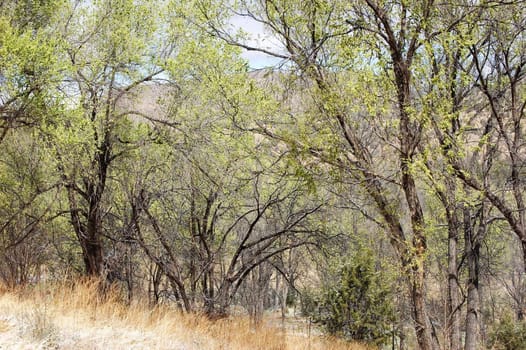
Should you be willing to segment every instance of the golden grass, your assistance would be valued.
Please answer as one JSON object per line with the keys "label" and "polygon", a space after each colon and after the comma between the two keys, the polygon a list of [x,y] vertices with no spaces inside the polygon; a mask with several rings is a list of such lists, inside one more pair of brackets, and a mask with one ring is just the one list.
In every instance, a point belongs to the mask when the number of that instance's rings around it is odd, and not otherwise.
{"label": "golden grass", "polygon": [[[0,291],[0,311],[4,313],[17,313],[28,323],[29,331],[35,337],[45,338],[53,335],[53,340],[60,349],[125,349],[129,348],[142,349],[248,349],[285,350],[292,349],[364,350],[371,349],[363,345],[317,336],[310,337],[284,333],[281,329],[261,326],[255,329],[247,318],[235,317],[217,321],[212,321],[195,314],[183,314],[168,306],[149,308],[146,303],[138,302],[128,306],[120,300],[118,293],[108,293],[107,298],[101,298],[98,292],[98,284],[89,281],[70,283],[42,284],[35,287],[12,291]],[[9,325],[0,324],[1,328],[5,330],[9,329]],[[69,340],[60,340],[61,337]]]}
{"label": "golden grass", "polygon": [[11,328],[9,324],[6,322],[2,320],[0,320],[0,332],[6,332]]}

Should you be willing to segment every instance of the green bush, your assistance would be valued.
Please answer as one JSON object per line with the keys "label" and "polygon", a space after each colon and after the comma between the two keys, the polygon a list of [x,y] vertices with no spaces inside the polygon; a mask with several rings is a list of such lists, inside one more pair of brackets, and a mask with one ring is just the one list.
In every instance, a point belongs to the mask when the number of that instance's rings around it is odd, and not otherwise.
{"label": "green bush", "polygon": [[339,281],[336,285],[329,287],[320,297],[308,292],[302,300],[302,311],[313,318],[315,322],[322,324],[330,334],[337,335],[349,340],[354,340],[377,344],[385,343],[391,336],[391,326],[394,321],[394,309],[392,301],[393,296],[389,285],[381,273],[376,271],[372,253],[366,251],[353,259],[351,263],[343,266],[339,272]]}
{"label": "green bush", "polygon": [[502,319],[494,328],[490,333],[489,342],[490,349],[501,350],[526,350],[526,321],[515,321],[512,316],[508,314],[502,318]]}

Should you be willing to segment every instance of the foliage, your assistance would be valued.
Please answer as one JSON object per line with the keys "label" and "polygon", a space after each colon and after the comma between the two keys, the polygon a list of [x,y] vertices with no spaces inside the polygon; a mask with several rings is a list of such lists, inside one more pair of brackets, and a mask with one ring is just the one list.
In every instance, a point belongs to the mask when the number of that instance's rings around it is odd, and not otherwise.
{"label": "foliage", "polygon": [[57,114],[57,107],[61,104],[57,99],[56,85],[61,80],[61,72],[66,64],[58,57],[61,46],[61,41],[52,35],[49,27],[37,28],[19,26],[11,21],[9,17],[0,13],[0,143],[4,140],[10,130],[23,127],[36,127],[46,120],[52,120]]}
{"label": "foliage", "polygon": [[365,250],[356,255],[351,262],[343,266],[339,272],[339,278],[338,283],[327,288],[323,295],[317,296],[309,292],[302,296],[302,311],[324,326],[330,333],[339,335],[349,340],[363,341],[370,343],[381,344],[388,340],[391,335],[390,330],[395,319],[393,301],[393,295],[384,273],[376,270],[372,252]]}
{"label": "foliage", "polygon": [[520,321],[514,320],[510,314],[507,314],[496,324],[490,333],[488,346],[492,349],[499,350],[526,350],[526,321],[522,320]]}

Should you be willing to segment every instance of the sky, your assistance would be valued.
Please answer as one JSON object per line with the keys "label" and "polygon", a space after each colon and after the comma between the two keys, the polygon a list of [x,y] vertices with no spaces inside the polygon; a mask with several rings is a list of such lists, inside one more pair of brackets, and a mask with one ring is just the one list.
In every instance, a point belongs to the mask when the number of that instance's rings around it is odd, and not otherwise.
{"label": "sky", "polygon": [[[233,31],[241,30],[247,34],[250,39],[245,42],[249,45],[262,48],[280,53],[283,53],[283,47],[276,39],[271,37],[262,24],[248,17],[236,15],[231,18],[230,22]],[[261,52],[244,50],[242,57],[248,60],[250,68],[254,69],[258,69],[277,65],[283,60],[273,57]]]}

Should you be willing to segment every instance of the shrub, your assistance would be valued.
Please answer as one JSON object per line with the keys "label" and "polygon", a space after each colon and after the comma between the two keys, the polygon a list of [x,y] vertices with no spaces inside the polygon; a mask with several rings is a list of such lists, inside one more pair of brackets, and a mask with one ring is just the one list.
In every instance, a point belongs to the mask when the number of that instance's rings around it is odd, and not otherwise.
{"label": "shrub", "polygon": [[515,321],[509,313],[503,317],[490,333],[489,342],[490,349],[507,350],[526,350],[526,321]]}
{"label": "shrub", "polygon": [[392,301],[392,292],[382,273],[375,270],[374,261],[370,252],[365,251],[354,258],[352,262],[343,266],[339,272],[339,282],[329,288],[318,297],[308,293],[302,303],[302,310],[317,322],[323,325],[329,333],[340,336],[348,340],[355,340],[369,343],[380,344],[386,342],[391,336],[391,326],[394,321],[394,309]]}

